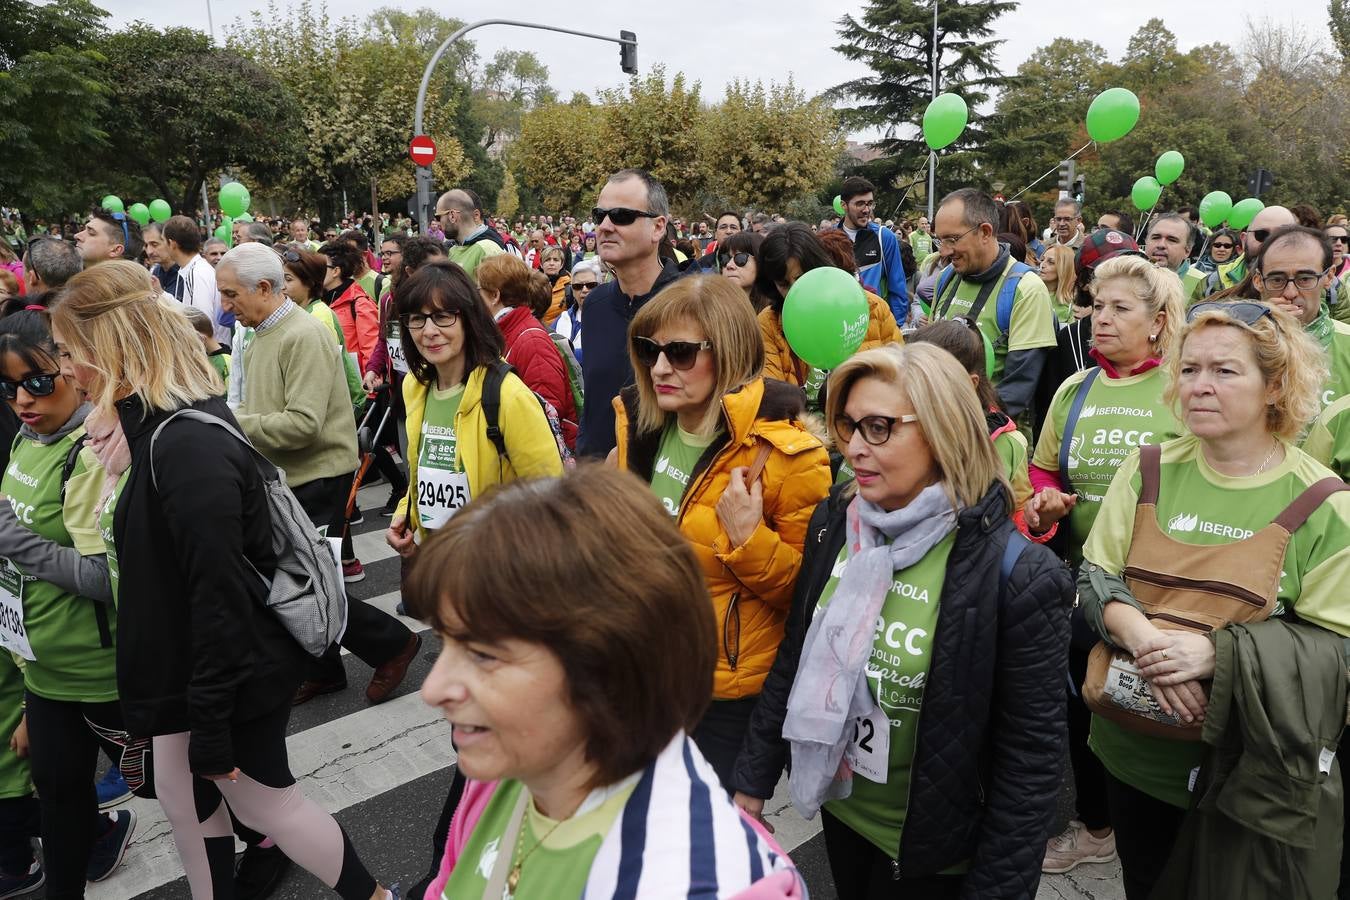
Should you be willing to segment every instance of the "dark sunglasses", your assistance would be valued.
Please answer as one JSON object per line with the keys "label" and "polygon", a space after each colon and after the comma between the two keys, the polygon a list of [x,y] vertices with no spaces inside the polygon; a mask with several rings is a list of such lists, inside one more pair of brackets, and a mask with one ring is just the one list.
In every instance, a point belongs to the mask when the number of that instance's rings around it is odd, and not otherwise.
{"label": "dark sunglasses", "polygon": [[580,283],[572,282],[572,289],[574,293],[578,291],[589,291],[598,287],[598,282]]}
{"label": "dark sunglasses", "polygon": [[1225,249],[1230,250],[1234,248],[1235,244],[1228,242],[1223,242],[1215,241],[1212,245],[1212,249]]}
{"label": "dark sunglasses", "polygon": [[1350,245],[1350,236],[1346,235],[1328,235],[1328,241],[1335,243],[1341,243]]}
{"label": "dark sunglasses", "polygon": [[1263,317],[1270,317],[1275,321],[1271,308],[1267,304],[1247,301],[1208,301],[1195,304],[1187,309],[1186,318],[1187,323],[1194,321],[1202,312],[1213,311],[1221,312],[1247,326],[1252,326]]}
{"label": "dark sunglasses", "polygon": [[861,431],[864,441],[870,445],[877,446],[885,444],[893,434],[897,425],[915,423],[919,421],[917,415],[908,415],[897,417],[876,415],[866,416],[857,421],[841,413],[834,418],[835,429],[845,445],[851,441],[855,433]]}
{"label": "dark sunglasses", "polygon": [[1271,229],[1260,229],[1247,232],[1251,234],[1256,241],[1263,244],[1270,236],[1273,230]]}
{"label": "dark sunglasses", "polygon": [[737,268],[742,268],[746,267],[752,256],[747,252],[738,252],[734,254],[719,255],[718,259],[721,266],[725,267],[730,262],[734,262]]}
{"label": "dark sunglasses", "polygon": [[608,217],[615,226],[625,226],[633,224],[639,217],[648,218],[657,218],[658,214],[652,212],[622,207],[617,207],[608,209],[596,207],[591,211],[593,223],[598,226]]}
{"label": "dark sunglasses", "polygon": [[685,341],[673,341],[662,345],[647,337],[636,336],[631,339],[634,356],[643,367],[652,368],[663,353],[671,367],[682,372],[693,367],[700,351],[712,348],[712,343],[706,340],[697,342]]}
{"label": "dark sunglasses", "polygon": [[59,375],[59,373],[43,373],[32,375],[18,381],[0,380],[0,397],[8,401],[17,400],[18,390],[22,387],[31,397],[43,397],[51,395],[55,389],[55,380]]}

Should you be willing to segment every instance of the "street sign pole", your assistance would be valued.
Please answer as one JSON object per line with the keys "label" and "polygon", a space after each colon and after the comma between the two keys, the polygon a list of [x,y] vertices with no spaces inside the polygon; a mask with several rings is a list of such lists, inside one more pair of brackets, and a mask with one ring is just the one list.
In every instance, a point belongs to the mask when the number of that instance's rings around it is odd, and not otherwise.
{"label": "street sign pole", "polygon": [[[541,30],[618,43],[621,48],[621,64],[626,74],[636,74],[636,34],[622,30],[619,37],[614,37],[535,23],[514,20],[490,19],[469,24],[454,32],[440,45],[427,64],[420,84],[415,107],[414,130],[415,137],[424,135],[424,114],[426,97],[432,73],[439,60],[453,43],[472,30],[489,25],[504,25]],[[427,211],[430,203],[431,173],[428,167],[419,167],[417,171],[418,211],[419,233],[425,234],[428,224]]]}

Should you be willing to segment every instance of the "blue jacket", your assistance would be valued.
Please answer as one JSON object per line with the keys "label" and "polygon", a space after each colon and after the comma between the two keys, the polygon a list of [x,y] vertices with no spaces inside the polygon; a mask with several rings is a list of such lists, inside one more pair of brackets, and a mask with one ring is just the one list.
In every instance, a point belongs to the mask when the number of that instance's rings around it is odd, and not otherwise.
{"label": "blue jacket", "polygon": [[[909,312],[908,282],[901,255],[898,239],[892,231],[871,220],[855,239],[855,258],[859,266],[859,277],[864,287],[886,300],[898,324],[902,325],[907,321]],[[859,259],[857,240],[863,240],[863,231],[871,232],[880,249],[879,259],[874,260]]]}

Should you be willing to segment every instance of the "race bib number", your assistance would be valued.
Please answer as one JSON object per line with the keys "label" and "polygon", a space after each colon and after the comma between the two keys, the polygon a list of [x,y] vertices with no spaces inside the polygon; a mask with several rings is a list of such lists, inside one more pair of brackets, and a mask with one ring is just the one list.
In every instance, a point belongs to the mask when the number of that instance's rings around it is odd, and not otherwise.
{"label": "race bib number", "polygon": [[401,341],[401,336],[399,324],[390,322],[386,344],[388,355],[393,369],[397,372],[404,374],[409,372]]}
{"label": "race bib number", "polygon": [[470,500],[470,492],[467,473],[427,467],[418,469],[418,510],[422,526],[428,530],[435,530],[441,527]]}
{"label": "race bib number", "polygon": [[29,642],[24,624],[24,614],[22,602],[23,586],[23,576],[7,558],[0,557],[0,645],[30,661],[36,660]]}
{"label": "race bib number", "polygon": [[886,784],[888,778],[890,726],[889,719],[878,706],[869,715],[854,719],[854,733],[851,742],[845,747],[844,754],[846,761],[855,774],[860,775],[877,784]]}

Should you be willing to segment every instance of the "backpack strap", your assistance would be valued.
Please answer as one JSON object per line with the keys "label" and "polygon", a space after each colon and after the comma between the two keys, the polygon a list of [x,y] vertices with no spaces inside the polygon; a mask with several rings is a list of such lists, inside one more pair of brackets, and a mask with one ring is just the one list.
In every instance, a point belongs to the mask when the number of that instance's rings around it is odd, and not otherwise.
{"label": "backpack strap", "polygon": [[935,319],[942,319],[951,305],[950,298],[944,308],[938,312],[938,305],[947,287],[953,280],[957,281],[957,290],[959,290],[959,279],[954,279],[955,273],[953,265],[949,264],[940,271],[938,279],[933,295],[932,305],[935,312]]}
{"label": "backpack strap", "polygon": [[273,481],[282,479],[281,471],[253,446],[251,442],[236,428],[228,422],[216,416],[194,408],[186,407],[173,413],[157,426],[151,437],[149,457],[153,487],[158,491],[157,475],[154,459],[154,444],[160,434],[170,422],[181,417],[216,426],[225,430],[248,449],[254,457],[259,470],[266,480]]}
{"label": "backpack strap", "polygon": [[484,378],[481,401],[486,422],[486,435],[494,446],[499,456],[504,459],[509,459],[500,425],[501,389],[507,375],[514,371],[513,367],[503,359],[499,358],[488,365]]}
{"label": "backpack strap", "polygon": [[67,484],[74,472],[80,454],[89,438],[87,432],[77,438],[68,452],[61,470],[59,499],[63,506],[65,501]]}
{"label": "backpack strap", "polygon": [[1061,436],[1059,455],[1059,474],[1062,488],[1065,493],[1075,493],[1068,473],[1068,465],[1073,433],[1080,417],[1082,408],[1093,383],[1101,371],[1099,367],[1092,367],[1087,373],[1077,390],[1068,412]]}
{"label": "backpack strap", "polygon": [[1156,505],[1159,494],[1160,470],[1162,449],[1160,445],[1140,445],[1140,459],[1141,491],[1137,503],[1141,505]]}
{"label": "backpack strap", "polygon": [[1273,523],[1292,535],[1320,505],[1323,501],[1339,491],[1350,489],[1350,485],[1338,478],[1330,477],[1320,480],[1309,486],[1276,517]]}
{"label": "backpack strap", "polygon": [[1017,287],[1023,275],[1031,271],[1031,267],[1019,261],[1015,261],[1006,274],[996,302],[996,319],[1000,332],[1005,334],[1009,331]]}
{"label": "backpack strap", "polygon": [[761,445],[757,454],[745,477],[745,482],[747,488],[759,478],[763,471],[768,459],[772,452],[773,447],[769,442],[765,441]]}
{"label": "backpack strap", "polygon": [[1010,579],[1014,568],[1022,553],[1029,544],[1029,540],[1019,532],[1015,530],[1011,532],[1000,562],[999,579],[999,598],[1001,602],[1006,595]]}

